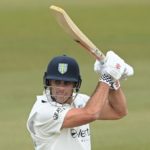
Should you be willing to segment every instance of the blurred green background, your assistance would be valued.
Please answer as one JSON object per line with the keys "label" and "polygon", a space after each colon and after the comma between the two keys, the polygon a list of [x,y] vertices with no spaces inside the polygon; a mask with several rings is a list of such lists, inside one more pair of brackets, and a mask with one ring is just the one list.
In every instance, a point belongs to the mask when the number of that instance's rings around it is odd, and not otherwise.
{"label": "blurred green background", "polygon": [[150,86],[149,88],[150,81],[150,33],[150,0],[144,0],[84,0],[80,1],[60,0],[12,0],[1,0],[0,3],[0,150],[33,150],[32,142],[26,128],[26,122],[28,115],[35,100],[35,96],[42,93],[43,87],[42,78],[47,64],[51,58],[57,55],[66,54],[76,58],[80,65],[83,82],[82,84],[81,91],[90,95],[98,82],[98,77],[93,71],[93,67],[94,59],[90,56],[79,46],[71,40],[68,36],[59,26],[56,22],[48,7],[53,4],[63,7],[70,15],[77,24],[104,53],[112,49],[122,57],[135,68],[135,75],[127,80],[122,82],[122,86],[126,95],[128,101],[129,115],[123,119],[116,121],[98,121],[91,124],[92,130],[92,150],[150,150]]}

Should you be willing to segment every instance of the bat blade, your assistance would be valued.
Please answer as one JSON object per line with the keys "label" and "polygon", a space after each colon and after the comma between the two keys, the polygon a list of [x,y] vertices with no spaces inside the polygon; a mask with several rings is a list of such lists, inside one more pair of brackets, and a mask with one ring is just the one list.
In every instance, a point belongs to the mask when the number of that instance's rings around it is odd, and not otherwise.
{"label": "bat blade", "polygon": [[98,60],[103,62],[103,61],[105,57],[105,56],[92,42],[77,26],[72,20],[66,12],[61,8],[53,5],[51,6],[50,7],[50,8],[53,12],[56,19],[60,26],[72,37],[74,41],[78,43],[82,46]]}

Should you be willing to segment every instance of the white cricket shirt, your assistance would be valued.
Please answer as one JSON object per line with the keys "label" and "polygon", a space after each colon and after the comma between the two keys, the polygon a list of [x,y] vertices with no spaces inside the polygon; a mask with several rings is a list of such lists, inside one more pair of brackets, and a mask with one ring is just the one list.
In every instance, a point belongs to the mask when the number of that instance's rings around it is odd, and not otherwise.
{"label": "white cricket shirt", "polygon": [[89,124],[88,124],[73,128],[67,128],[61,129],[65,116],[70,109],[76,107],[74,108],[79,108],[84,107],[89,98],[87,95],[82,94],[78,94],[74,101],[72,105],[67,104],[63,105],[61,105],[55,102],[49,102],[44,94],[40,96],[37,96],[37,99],[32,109],[27,122],[27,126],[28,130],[30,133],[34,144],[35,150],[91,150],[90,135],[90,131]]}

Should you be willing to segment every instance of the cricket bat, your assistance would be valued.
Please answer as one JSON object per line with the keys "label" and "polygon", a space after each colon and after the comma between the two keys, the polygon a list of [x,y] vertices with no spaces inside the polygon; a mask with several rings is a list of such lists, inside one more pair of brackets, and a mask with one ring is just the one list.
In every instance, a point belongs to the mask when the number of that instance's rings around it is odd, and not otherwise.
{"label": "cricket bat", "polygon": [[90,39],[89,41],[89,39],[77,26],[72,20],[66,12],[62,8],[52,5],[51,4],[50,8],[52,11],[59,25],[72,37],[74,41],[78,43],[82,46],[91,54],[98,60],[102,62],[104,61],[105,55],[97,48],[95,44],[94,45]]}

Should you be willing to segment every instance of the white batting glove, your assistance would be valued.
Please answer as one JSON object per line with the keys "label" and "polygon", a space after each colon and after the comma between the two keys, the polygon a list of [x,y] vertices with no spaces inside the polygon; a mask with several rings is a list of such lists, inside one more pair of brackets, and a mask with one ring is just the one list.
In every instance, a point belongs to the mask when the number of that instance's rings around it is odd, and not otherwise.
{"label": "white batting glove", "polygon": [[98,60],[96,60],[94,64],[94,71],[98,74],[102,74],[102,70],[105,68],[105,59],[103,64]]}
{"label": "white batting glove", "polygon": [[134,71],[133,67],[129,65],[126,63],[125,64],[125,70],[120,79],[120,80],[124,80],[125,79],[126,81],[127,77],[134,75]]}
{"label": "white batting glove", "polygon": [[106,57],[106,63],[105,61],[106,68],[104,70],[104,74],[105,72],[111,75],[115,80],[119,80],[124,72],[125,70],[125,63],[123,59],[121,58],[116,54],[112,51],[108,51],[110,52],[107,52]]}
{"label": "white batting glove", "polygon": [[99,81],[103,82],[109,85],[110,89],[114,90],[118,90],[120,88],[120,84],[119,80],[115,81],[114,80],[109,74],[104,74],[102,75],[101,76],[101,77]]}
{"label": "white batting glove", "polygon": [[[121,80],[126,80],[127,78],[128,77],[133,75],[134,73],[133,67],[125,63],[125,70],[120,79]],[[120,83],[118,79],[116,82],[115,80],[115,82],[111,84],[110,89],[114,90],[118,90],[120,87]]]}
{"label": "white batting glove", "polygon": [[98,61],[95,62],[94,67],[94,71],[101,74],[109,74],[114,80],[115,81],[120,79],[122,75],[125,71],[125,63],[123,59],[121,58],[116,54],[112,51],[108,51],[106,55],[106,57],[104,61],[104,64],[102,64]]}
{"label": "white batting glove", "polygon": [[110,88],[113,84],[114,82],[114,81],[112,77],[108,74],[102,74],[99,81],[100,81],[109,85]]}
{"label": "white batting glove", "polygon": [[[133,67],[126,63],[125,64],[125,69],[120,79],[121,80],[125,80],[129,77],[133,75],[134,75],[134,71]],[[103,70],[105,66],[103,63],[103,65],[97,60],[96,59],[94,66],[94,71],[99,74],[102,74],[102,70]]]}

